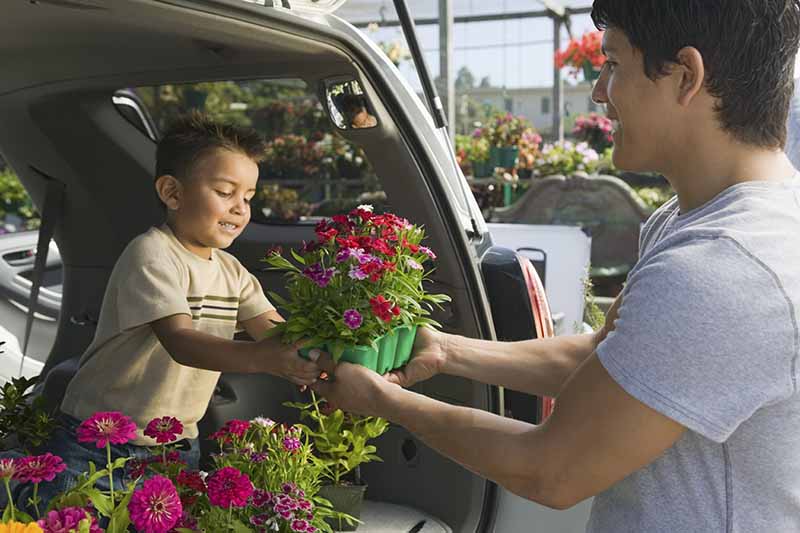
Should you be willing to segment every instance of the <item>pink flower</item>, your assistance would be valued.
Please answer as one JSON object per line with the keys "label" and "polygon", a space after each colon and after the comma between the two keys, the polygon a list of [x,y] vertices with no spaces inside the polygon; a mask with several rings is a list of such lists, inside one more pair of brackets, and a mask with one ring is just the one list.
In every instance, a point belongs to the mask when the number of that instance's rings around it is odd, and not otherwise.
{"label": "pink flower", "polygon": [[293,520],[291,524],[291,530],[300,533],[306,533],[309,523],[304,520]]}
{"label": "pink flower", "polygon": [[347,309],[343,314],[345,324],[348,328],[353,330],[357,329],[361,326],[363,322],[363,318],[361,314],[355,309]]}
{"label": "pink flower", "polygon": [[43,481],[53,481],[56,475],[66,469],[66,464],[63,463],[61,457],[55,456],[48,452],[44,455],[24,457],[18,461],[17,467],[16,478],[22,482],[40,483]]}
{"label": "pink flower", "polygon": [[137,531],[145,533],[165,533],[171,530],[182,516],[183,508],[176,489],[170,480],[163,476],[156,476],[145,481],[142,487],[134,492],[128,506],[131,520]]}
{"label": "pink flower", "polygon": [[44,533],[69,533],[80,530],[81,522],[86,521],[89,525],[89,533],[102,533],[102,529],[98,526],[96,518],[83,508],[79,507],[67,507],[57,510],[51,510],[44,518],[37,521],[37,525],[42,529]]}
{"label": "pink flower", "polygon": [[261,489],[255,489],[252,496],[253,505],[257,507],[265,507],[272,504],[274,502],[274,498],[272,494],[268,491]]}
{"label": "pink flower", "polygon": [[14,477],[17,469],[17,461],[11,457],[7,459],[0,459],[0,479],[8,479]]}
{"label": "pink flower", "polygon": [[124,444],[136,437],[136,426],[132,419],[117,412],[98,412],[82,422],[76,430],[78,442],[94,442],[97,448],[104,448],[108,443],[115,444]]}
{"label": "pink flower", "polygon": [[174,441],[183,431],[183,425],[176,417],[166,417],[156,418],[148,423],[144,432],[144,435],[155,439],[158,444],[168,443]]}
{"label": "pink flower", "polygon": [[174,529],[187,529],[193,531],[197,529],[198,525],[198,521],[185,511],[183,511],[180,518],[175,525]]}
{"label": "pink flower", "polygon": [[199,493],[204,493],[206,489],[206,486],[202,476],[198,471],[192,471],[182,470],[178,475],[176,480],[178,485],[185,487]]}
{"label": "pink flower", "polygon": [[415,260],[411,258],[407,258],[407,264],[409,268],[416,270],[423,270],[423,267]]}
{"label": "pink flower", "polygon": [[247,475],[232,467],[224,467],[208,477],[207,481],[208,491],[208,497],[211,504],[222,508],[237,507],[243,507],[247,505],[248,501],[254,490],[253,485]]}
{"label": "pink flower", "polygon": [[436,258],[436,254],[429,248],[424,246],[420,246],[419,251],[426,254],[430,259],[435,260]]}

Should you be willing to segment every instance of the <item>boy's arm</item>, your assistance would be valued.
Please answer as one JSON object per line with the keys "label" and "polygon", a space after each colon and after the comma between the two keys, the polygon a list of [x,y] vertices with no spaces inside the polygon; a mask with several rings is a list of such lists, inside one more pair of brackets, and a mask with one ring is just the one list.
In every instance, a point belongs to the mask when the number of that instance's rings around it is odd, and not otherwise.
{"label": "boy's arm", "polygon": [[245,321],[241,322],[241,324],[252,339],[259,341],[263,339],[268,330],[275,326],[277,323],[286,321],[276,310],[271,310]]}
{"label": "boy's arm", "polygon": [[262,339],[256,342],[230,340],[194,330],[190,315],[177,314],[151,322],[151,327],[162,345],[175,361],[182,365],[214,371],[240,373],[267,373],[283,377],[299,385],[309,385],[315,382],[321,372],[316,363],[300,358],[297,354],[298,346],[282,344],[277,338]]}

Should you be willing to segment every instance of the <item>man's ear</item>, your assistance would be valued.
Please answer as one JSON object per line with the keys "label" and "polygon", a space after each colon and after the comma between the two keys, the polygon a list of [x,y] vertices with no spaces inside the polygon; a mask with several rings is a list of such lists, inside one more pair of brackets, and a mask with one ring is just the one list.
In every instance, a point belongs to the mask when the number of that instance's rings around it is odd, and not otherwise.
{"label": "man's ear", "polygon": [[679,85],[679,104],[686,107],[703,88],[705,79],[705,69],[702,56],[696,48],[692,47],[684,47],[677,54],[678,63],[676,67],[680,76]]}
{"label": "man's ear", "polygon": [[183,189],[182,183],[175,177],[171,175],[162,175],[157,178],[155,182],[156,191],[159,197],[169,210],[177,210],[180,208]]}

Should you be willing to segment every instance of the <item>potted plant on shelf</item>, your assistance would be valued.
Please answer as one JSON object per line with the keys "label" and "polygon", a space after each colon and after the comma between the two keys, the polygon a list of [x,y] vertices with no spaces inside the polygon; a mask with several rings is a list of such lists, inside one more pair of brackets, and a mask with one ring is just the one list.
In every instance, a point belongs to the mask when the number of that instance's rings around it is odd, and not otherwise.
{"label": "potted plant on shelf", "polygon": [[579,39],[571,39],[566,48],[555,53],[555,63],[558,68],[569,68],[571,77],[577,79],[578,73],[582,72],[586,81],[590,82],[596,80],[606,59],[602,51],[602,31],[593,31],[583,34]]}
{"label": "potted plant on shelf", "polygon": [[470,169],[473,177],[480,178],[491,176],[493,169],[489,160],[490,145],[487,139],[483,137],[483,131],[479,128],[474,131],[471,136],[461,135],[456,136],[456,149],[458,157],[461,159],[462,167]]}
{"label": "potted plant on shelf", "polygon": [[481,135],[487,139],[490,146],[489,161],[492,168],[500,167],[510,169],[516,167],[519,150],[519,144],[525,132],[533,130],[532,125],[528,120],[520,116],[515,116],[510,113],[495,115],[481,130]]}
{"label": "potted plant on shelf", "polygon": [[330,352],[335,362],[341,360],[362,365],[382,374],[405,365],[409,358],[418,326],[439,326],[429,315],[433,307],[450,300],[446,294],[428,294],[423,286],[433,271],[427,267],[436,257],[433,251],[421,244],[424,237],[424,230],[391,213],[374,214],[370,205],[362,205],[346,215],[338,215],[320,222],[316,227],[317,241],[307,243],[301,251],[291,251],[292,262],[274,249],[265,260],[270,270],[285,271],[288,300],[272,292],[271,298],[289,314],[287,321],[270,330],[270,335],[281,334],[284,342],[291,343],[306,339],[306,347],[300,353],[306,357],[310,348],[320,348]]}
{"label": "potted plant on shelf", "polygon": [[361,480],[360,465],[369,462],[382,460],[376,454],[376,446],[367,443],[385,433],[390,424],[385,420],[375,417],[363,417],[350,414],[338,409],[329,414],[324,414],[313,391],[311,403],[287,403],[286,405],[300,409],[301,420],[309,419],[314,422],[312,426],[299,424],[306,435],[310,436],[313,442],[314,456],[321,468],[323,481],[317,494],[330,502],[337,515],[325,519],[337,531],[355,531],[358,526],[358,520],[348,520],[347,516],[359,519],[367,485]]}

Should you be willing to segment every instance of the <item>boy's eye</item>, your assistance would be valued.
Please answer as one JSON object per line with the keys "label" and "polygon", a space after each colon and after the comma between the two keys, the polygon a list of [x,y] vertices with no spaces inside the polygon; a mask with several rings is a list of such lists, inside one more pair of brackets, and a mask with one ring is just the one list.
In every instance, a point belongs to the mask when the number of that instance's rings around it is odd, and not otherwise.
{"label": "boy's eye", "polygon": [[245,203],[249,205],[251,202],[252,198],[245,197],[244,199]]}
{"label": "boy's eye", "polygon": [[227,192],[219,190],[216,191],[218,195],[224,198],[226,198],[230,197],[232,193]]}

